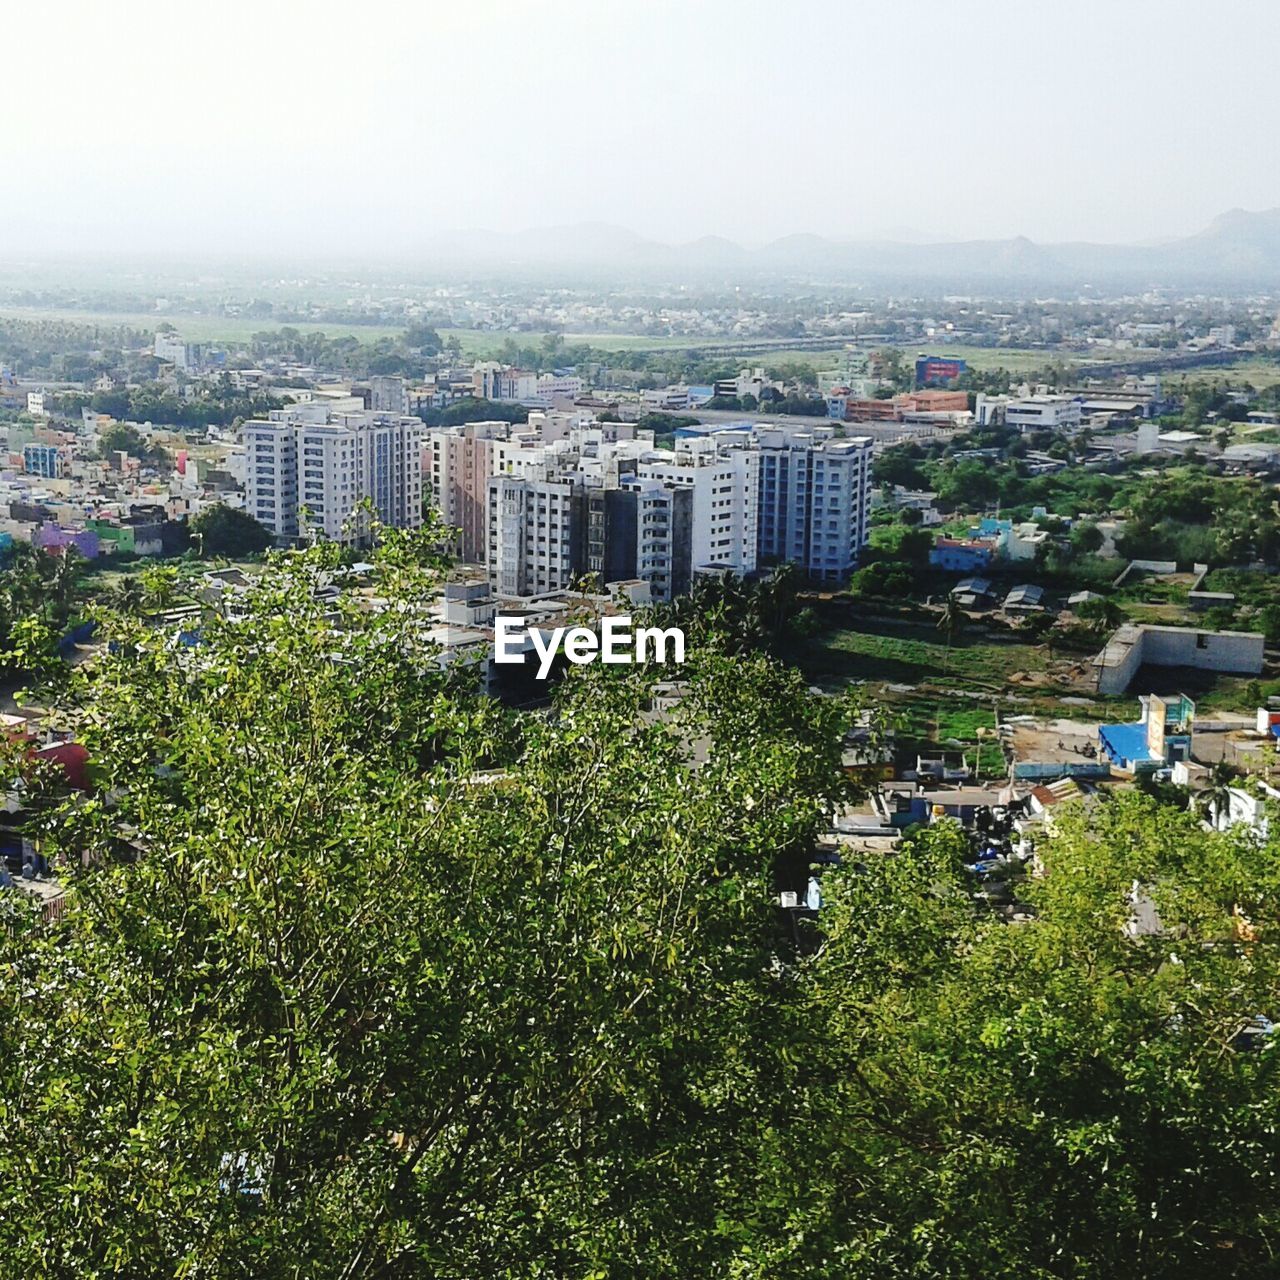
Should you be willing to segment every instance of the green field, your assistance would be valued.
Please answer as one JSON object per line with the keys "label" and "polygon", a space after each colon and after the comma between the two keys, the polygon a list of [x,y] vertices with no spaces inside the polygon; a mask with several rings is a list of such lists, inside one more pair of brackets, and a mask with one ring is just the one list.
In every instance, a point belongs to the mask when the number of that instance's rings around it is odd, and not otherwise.
{"label": "green field", "polygon": [[852,628],[830,629],[805,642],[794,658],[812,679],[827,686],[859,680],[903,684],[943,684],[949,687],[997,693],[1017,674],[1043,671],[1048,661],[1044,649],[1012,639],[1006,640],[977,633],[960,633],[949,648],[942,633],[927,627],[897,627],[892,634]]}
{"label": "green field", "polygon": [[1280,384],[1280,361],[1253,357],[1228,366],[1185,371],[1190,375],[1204,380],[1231,383],[1248,383],[1256,389],[1261,390]]}
{"label": "green field", "polygon": [[[184,314],[103,312],[9,308],[0,311],[2,317],[29,321],[54,320],[91,326],[126,326],[154,331],[157,325],[167,322],[175,328],[184,340],[201,343],[247,341],[254,333],[277,330],[286,326],[273,319]],[[330,337],[354,336],[365,342],[403,332],[403,326],[308,323],[298,322],[289,326],[301,332],[321,332]]]}

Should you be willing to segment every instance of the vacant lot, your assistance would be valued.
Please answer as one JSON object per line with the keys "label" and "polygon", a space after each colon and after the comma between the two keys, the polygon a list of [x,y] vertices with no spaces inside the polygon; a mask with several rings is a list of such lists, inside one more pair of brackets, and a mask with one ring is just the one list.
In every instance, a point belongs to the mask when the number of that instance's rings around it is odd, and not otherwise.
{"label": "vacant lot", "polygon": [[958,634],[949,647],[944,634],[928,626],[871,623],[829,629],[805,642],[793,657],[813,681],[830,686],[856,681],[936,685],[998,694],[1018,675],[1043,671],[1046,665],[1046,651],[1012,637],[1006,638],[976,631]]}

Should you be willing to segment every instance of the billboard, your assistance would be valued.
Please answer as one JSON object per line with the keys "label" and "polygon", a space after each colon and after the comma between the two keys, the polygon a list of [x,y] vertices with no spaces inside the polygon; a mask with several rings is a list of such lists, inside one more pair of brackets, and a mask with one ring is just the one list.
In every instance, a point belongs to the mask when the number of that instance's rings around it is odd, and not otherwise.
{"label": "billboard", "polygon": [[945,386],[961,376],[967,369],[966,361],[961,359],[927,356],[922,355],[915,362],[915,384],[917,389],[929,387]]}

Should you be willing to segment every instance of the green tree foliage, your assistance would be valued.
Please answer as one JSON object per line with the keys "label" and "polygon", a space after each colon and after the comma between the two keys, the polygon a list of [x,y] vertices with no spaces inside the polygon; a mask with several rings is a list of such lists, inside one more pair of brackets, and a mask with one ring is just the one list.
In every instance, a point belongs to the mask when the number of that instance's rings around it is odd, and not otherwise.
{"label": "green tree foliage", "polygon": [[[909,839],[898,855],[839,872],[825,882],[827,943],[796,979],[801,996],[787,1011],[796,1051],[790,1125],[778,1124],[759,1237],[770,1242],[755,1274],[807,1276],[1005,1277],[1272,1275],[1280,1216],[1280,1161],[1274,1136],[1280,1113],[1277,1050],[1244,1049],[1241,1036],[1257,1012],[1274,1012],[1280,977],[1277,850],[1240,837],[1205,834],[1196,818],[1134,794],[1063,815],[1040,851],[1047,874],[1019,888],[1036,919],[1017,926],[971,908],[966,840],[948,823]],[[1132,938],[1135,883],[1162,931]]]}
{"label": "green tree foliage", "polygon": [[1181,563],[1237,564],[1257,557],[1274,564],[1280,557],[1280,515],[1273,492],[1254,480],[1213,477],[1199,468],[1176,467],[1146,482],[1133,499],[1133,516],[1118,546],[1122,553],[1131,557],[1173,559]]}
{"label": "green tree foliage", "polygon": [[136,428],[126,423],[118,422],[106,429],[100,437],[100,451],[105,456],[118,452],[123,452],[141,461],[157,461],[166,458],[165,451],[160,447],[150,445]]}
{"label": "green tree foliage", "polygon": [[750,580],[728,571],[718,576],[699,576],[688,594],[653,610],[656,622],[683,627],[686,635],[708,643],[712,637],[717,648],[732,653],[764,652],[785,657],[795,641],[810,633],[816,623],[812,611],[799,605],[800,574],[792,563],[775,566],[767,575]]}
{"label": "green tree foliage", "polygon": [[271,546],[271,534],[247,512],[218,503],[206,508],[190,520],[190,532],[201,556],[221,556],[237,558],[262,552]]}
{"label": "green tree foliage", "polygon": [[6,672],[45,674],[61,665],[57,646],[75,612],[85,561],[73,546],[56,555],[24,543],[15,543],[8,549],[0,566],[0,665]]}
{"label": "green tree foliage", "polygon": [[780,857],[808,846],[823,811],[840,791],[839,743],[848,708],[808,694],[800,676],[758,657],[694,654],[684,702],[667,723],[648,714],[655,669],[573,668],[551,717],[514,717],[421,651],[431,600],[419,561],[431,539],[389,538],[376,552],[385,611],[315,595],[341,564],[332,546],[274,558],[231,614],[208,613],[195,646],[125,617],[111,623],[112,648],[76,671],[64,703],[100,773],[99,796],[68,805],[42,823],[41,848],[70,855],[68,909],[48,926],[19,911],[0,932],[0,1044],[11,1075],[0,1099],[0,1170],[19,1213],[0,1217],[0,1256],[12,1276],[389,1277],[726,1275],[756,1209],[756,1160],[773,1124],[783,1046],[773,1029],[788,990],[775,950],[771,871]]}
{"label": "green tree foliage", "polygon": [[483,421],[504,421],[512,423],[525,423],[528,418],[528,408],[509,402],[496,402],[480,398],[466,397],[443,408],[435,408],[422,411],[419,416],[430,426],[450,426]]}

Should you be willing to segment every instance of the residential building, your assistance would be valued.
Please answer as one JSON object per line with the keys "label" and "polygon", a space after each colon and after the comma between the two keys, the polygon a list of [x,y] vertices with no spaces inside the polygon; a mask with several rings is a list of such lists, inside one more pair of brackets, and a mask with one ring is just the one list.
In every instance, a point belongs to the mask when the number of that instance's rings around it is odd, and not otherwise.
{"label": "residential building", "polygon": [[834,440],[825,428],[813,433],[778,428],[758,430],[755,442],[760,455],[759,556],[761,563],[795,563],[810,577],[825,581],[842,581],[852,572],[869,535],[872,441],[864,436]]}
{"label": "residential building", "polygon": [[25,473],[47,479],[60,479],[64,473],[64,458],[62,450],[58,446],[50,444],[28,443],[23,446],[23,464]]}
{"label": "residential building", "polygon": [[162,331],[155,334],[153,353],[157,360],[174,365],[175,369],[184,372],[192,371],[198,363],[198,353],[195,348],[183,342],[177,334],[170,331]]}
{"label": "residential building", "polygon": [[488,479],[489,541],[487,560],[491,585],[496,593],[506,596],[531,596],[572,587],[585,570],[582,550],[582,487],[571,478],[536,478],[532,476],[495,475]]}
{"label": "residential building", "polygon": [[721,569],[743,574],[755,571],[758,561],[759,451],[745,446],[740,437],[728,440],[714,436],[680,441],[675,453],[653,451],[645,454],[635,467],[638,478],[659,480],[673,487],[692,488],[691,558],[694,569]]}
{"label": "residential building", "polygon": [[458,554],[463,563],[487,564],[489,545],[489,478],[505,468],[499,464],[495,443],[510,440],[514,429],[510,423],[495,421],[429,429],[425,432],[423,471],[430,496],[448,526],[459,530]]}
{"label": "residential building", "polygon": [[500,401],[536,402],[538,398],[538,377],[534,372],[520,370],[493,362],[481,362],[473,368],[473,394],[478,398]]}
{"label": "residential building", "polygon": [[330,541],[359,542],[367,533],[355,514],[360,504],[369,499],[376,518],[389,527],[412,528],[422,524],[422,443],[425,427],[418,418],[372,412],[336,413],[322,403],[272,411],[269,420],[246,422],[244,432],[247,458],[246,510],[279,537],[297,537],[305,532]]}
{"label": "residential building", "polygon": [[989,567],[993,556],[992,547],[987,543],[978,540],[938,537],[930,551],[929,562],[932,567],[952,572],[971,573]]}
{"label": "residential building", "polygon": [[408,400],[404,379],[396,376],[375,376],[370,378],[370,408],[373,412],[400,415],[406,415],[409,411]]}
{"label": "residential building", "polygon": [[1152,695],[1141,699],[1142,711],[1138,722],[1098,726],[1100,756],[1121,773],[1132,774],[1151,772],[1188,759],[1191,754],[1195,704],[1183,694],[1168,700]]}
{"label": "residential building", "polygon": [[243,431],[246,457],[246,511],[277,537],[294,539],[298,534],[298,424],[289,414],[273,414],[271,420],[251,420],[245,423]]}

